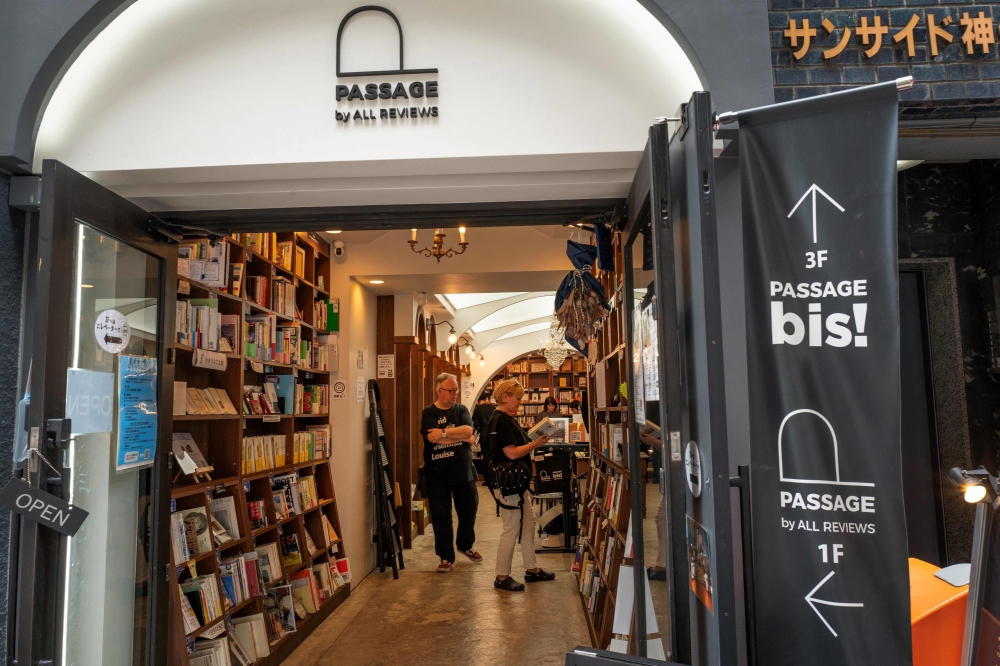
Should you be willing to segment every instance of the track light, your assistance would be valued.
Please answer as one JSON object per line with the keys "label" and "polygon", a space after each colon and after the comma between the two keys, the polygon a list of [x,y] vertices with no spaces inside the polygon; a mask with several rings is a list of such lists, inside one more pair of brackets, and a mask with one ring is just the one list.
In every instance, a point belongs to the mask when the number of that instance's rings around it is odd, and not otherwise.
{"label": "track light", "polygon": [[987,499],[992,502],[996,492],[991,493],[991,486],[996,482],[987,471],[983,468],[971,472],[955,467],[948,471],[948,477],[963,494],[965,501],[971,504],[975,504]]}

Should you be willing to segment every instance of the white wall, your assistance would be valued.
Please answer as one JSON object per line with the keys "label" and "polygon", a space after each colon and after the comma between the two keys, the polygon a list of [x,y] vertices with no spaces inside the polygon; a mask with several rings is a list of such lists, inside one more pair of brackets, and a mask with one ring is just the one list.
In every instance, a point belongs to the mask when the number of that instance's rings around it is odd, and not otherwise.
{"label": "white wall", "polygon": [[[407,68],[438,67],[438,74],[337,79],[335,65],[335,37],[340,20],[358,4],[352,0],[138,0],[103,30],[72,65],[54,93],[43,118],[36,144],[36,171],[44,158],[57,158],[152,210],[624,196],[655,116],[672,115],[699,85],[695,71],[666,29],[635,0],[396,0],[391,7],[403,25]],[[336,121],[336,112],[393,105],[393,101],[335,101],[335,85],[424,80],[439,81],[439,118],[365,123]],[[347,25],[343,47],[345,66],[373,69],[395,59],[397,45],[389,17],[365,12]]]}
{"label": "white wall", "polygon": [[[356,381],[360,376],[367,390],[367,380],[375,377],[374,361],[375,341],[376,300],[374,295],[357,282],[335,271],[331,285],[333,295],[341,299],[339,367],[332,377],[333,381],[344,381],[347,385],[346,400],[331,400],[331,416],[333,437],[332,468],[343,537],[353,571],[358,575],[357,583],[376,565],[376,550],[371,539],[371,530],[374,526],[373,489],[371,461],[372,449],[367,429],[368,397],[359,404],[356,399]],[[359,350],[365,353],[365,369],[357,369],[357,357]]]}

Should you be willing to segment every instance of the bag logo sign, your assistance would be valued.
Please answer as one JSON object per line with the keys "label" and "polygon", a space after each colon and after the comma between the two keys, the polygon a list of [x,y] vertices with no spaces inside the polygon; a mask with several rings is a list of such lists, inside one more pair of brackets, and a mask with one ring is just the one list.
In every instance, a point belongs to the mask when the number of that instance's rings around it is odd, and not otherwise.
{"label": "bag logo sign", "polygon": [[[399,20],[393,12],[382,6],[367,5],[353,9],[342,20],[338,29],[336,44],[336,70],[338,78],[361,77],[369,78],[382,77],[407,77],[424,74],[437,74],[438,68],[405,69],[404,64],[403,31]],[[336,84],[335,97],[338,104],[345,100],[349,104],[357,100],[363,103],[374,102],[375,108],[358,108],[335,112],[336,120],[346,126],[351,121],[371,121],[360,123],[365,126],[374,126],[386,121],[416,120],[438,118],[438,106],[417,106],[412,100],[438,98],[438,80],[411,81],[408,85],[398,81],[392,82],[383,80],[362,84]],[[356,71],[342,72],[341,57],[342,39],[345,28],[353,17],[364,12],[380,12],[390,17],[396,25],[398,36],[399,69]],[[390,105],[382,105],[387,99]]]}

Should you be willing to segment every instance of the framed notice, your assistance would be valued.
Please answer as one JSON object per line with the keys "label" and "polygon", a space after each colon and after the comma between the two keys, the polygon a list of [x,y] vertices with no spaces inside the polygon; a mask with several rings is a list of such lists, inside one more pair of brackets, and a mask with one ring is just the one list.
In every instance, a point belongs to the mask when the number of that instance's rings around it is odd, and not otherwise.
{"label": "framed notice", "polygon": [[118,423],[116,469],[120,471],[153,465],[155,459],[157,436],[157,403],[156,398],[157,362],[155,358],[119,355],[118,392]]}

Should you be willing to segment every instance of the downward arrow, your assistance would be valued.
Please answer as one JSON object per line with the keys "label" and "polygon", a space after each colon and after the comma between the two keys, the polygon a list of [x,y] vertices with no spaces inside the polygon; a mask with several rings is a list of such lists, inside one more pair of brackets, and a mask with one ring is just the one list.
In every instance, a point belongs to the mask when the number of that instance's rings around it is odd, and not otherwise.
{"label": "downward arrow", "polygon": [[792,216],[807,196],[811,195],[812,201],[812,215],[813,237],[813,242],[817,243],[817,224],[816,201],[816,196],[817,192],[825,198],[842,212],[846,210],[814,183],[807,190],[802,196],[787,216],[788,219]]}
{"label": "downward arrow", "polygon": [[819,611],[814,604],[820,604],[839,607],[863,607],[864,603],[852,603],[834,602],[813,598],[813,596],[827,581],[836,574],[832,570],[827,576],[804,597],[805,600],[819,617],[824,624],[836,638],[838,635],[836,632]]}

